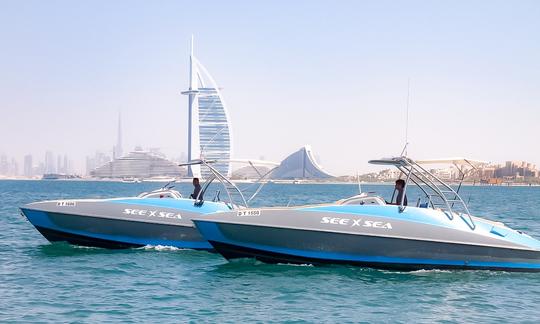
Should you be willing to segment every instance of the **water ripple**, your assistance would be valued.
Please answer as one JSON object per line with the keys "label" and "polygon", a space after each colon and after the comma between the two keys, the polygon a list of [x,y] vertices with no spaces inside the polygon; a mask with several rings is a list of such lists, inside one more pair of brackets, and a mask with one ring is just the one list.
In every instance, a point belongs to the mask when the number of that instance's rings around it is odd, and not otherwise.
{"label": "water ripple", "polygon": [[[49,244],[19,213],[18,207],[33,200],[131,195],[154,188],[153,184],[96,183],[92,182],[0,181],[0,228],[0,322],[283,322],[401,322],[405,323],[506,322],[536,322],[540,316],[540,276],[536,274],[523,274],[482,271],[430,271],[396,272],[344,266],[315,266],[270,265],[250,260],[229,263],[216,254],[156,246],[125,250],[112,250],[74,247],[66,244]],[[467,187],[463,189],[464,197],[470,198],[473,212],[523,230],[540,238],[540,188]],[[316,203],[336,199],[356,193],[356,185],[274,185],[267,186],[256,204],[267,205]],[[390,194],[390,186],[364,186],[364,190]],[[180,184],[179,189],[185,193],[189,191],[189,185]]]}

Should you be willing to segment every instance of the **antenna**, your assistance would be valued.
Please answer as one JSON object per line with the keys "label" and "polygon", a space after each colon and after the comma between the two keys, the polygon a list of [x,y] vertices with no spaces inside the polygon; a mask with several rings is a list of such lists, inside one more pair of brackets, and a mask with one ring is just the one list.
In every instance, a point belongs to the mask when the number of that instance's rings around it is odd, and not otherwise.
{"label": "antenna", "polygon": [[406,112],[406,120],[405,139],[405,143],[408,144],[408,133],[409,115],[409,111],[410,93],[410,78],[408,78],[407,87],[407,93]]}
{"label": "antenna", "polygon": [[359,194],[362,194],[361,184],[360,180],[359,173],[357,170],[357,182],[358,186]]}
{"label": "antenna", "polygon": [[406,116],[405,135],[405,143],[403,149],[401,153],[401,156],[407,156],[407,148],[409,143],[408,141],[408,137],[409,117],[409,111],[410,91],[410,76],[407,80],[407,91],[406,110]]}
{"label": "antenna", "polygon": [[192,33],[191,37],[190,48],[190,56],[193,57],[194,49],[194,36]]}

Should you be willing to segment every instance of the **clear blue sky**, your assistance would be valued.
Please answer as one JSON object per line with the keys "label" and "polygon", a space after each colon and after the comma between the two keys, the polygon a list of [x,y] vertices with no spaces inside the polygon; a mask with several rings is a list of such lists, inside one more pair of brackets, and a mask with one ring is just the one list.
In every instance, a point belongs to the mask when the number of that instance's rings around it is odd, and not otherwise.
{"label": "clear blue sky", "polygon": [[188,86],[189,37],[195,34],[195,53],[222,88],[233,122],[236,158],[264,158],[277,161],[304,144],[311,144],[324,166],[333,173],[344,174],[369,170],[366,161],[371,158],[399,154],[404,143],[407,78],[411,79],[409,138],[411,156],[419,158],[462,156],[491,161],[526,160],[540,164],[539,134],[540,120],[540,2],[533,1],[142,1],[0,1],[0,152],[20,158],[29,152],[41,160],[46,149],[70,155],[80,169],[84,167],[83,158],[99,149],[110,152],[115,141],[118,110],[122,110],[124,125],[124,147],[161,147],[168,155],[177,156],[186,151],[187,98],[179,93]]}

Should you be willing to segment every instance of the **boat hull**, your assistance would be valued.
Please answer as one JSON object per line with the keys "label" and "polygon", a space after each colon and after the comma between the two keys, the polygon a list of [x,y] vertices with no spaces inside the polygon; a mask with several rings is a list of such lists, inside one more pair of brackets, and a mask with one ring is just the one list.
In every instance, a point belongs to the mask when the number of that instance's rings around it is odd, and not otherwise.
{"label": "boat hull", "polygon": [[120,249],[135,248],[145,246],[141,244],[130,243],[116,239],[104,239],[98,238],[93,235],[85,235],[75,234],[70,232],[53,230],[45,227],[35,226],[35,227],[48,241],[52,243],[57,242],[66,242],[73,245],[104,248],[111,249]]}
{"label": "boat hull", "polygon": [[[520,245],[518,241],[505,240],[497,235],[483,232],[479,222],[477,233],[462,227],[456,229],[424,223],[414,223],[415,236],[407,226],[407,221],[391,220],[392,228],[382,233],[381,228],[377,234],[373,228],[354,231],[349,228],[343,231],[325,228],[326,223],[319,226],[314,223],[310,224],[307,219],[324,220],[332,213],[316,213],[290,210],[284,211],[281,217],[272,214],[280,211],[262,210],[257,217],[235,217],[225,212],[214,219],[198,218],[193,220],[203,236],[212,244],[215,249],[227,259],[244,258],[254,258],[267,263],[319,264],[346,264],[377,268],[398,270],[439,269],[473,269],[516,271],[540,271],[540,251]],[[341,219],[353,219],[357,217],[371,222],[380,219],[364,215],[338,214]],[[288,226],[289,222],[296,224],[304,223],[303,228]],[[529,237],[524,237],[523,241],[534,240]],[[460,239],[452,241],[452,236]]]}
{"label": "boat hull", "polygon": [[468,264],[464,262],[461,264],[454,264],[443,262],[439,264],[436,260],[432,260],[428,263],[420,262],[412,262],[410,263],[361,260],[333,259],[312,257],[305,257],[293,254],[281,253],[273,252],[266,249],[255,249],[242,246],[210,241],[215,250],[229,260],[244,258],[252,258],[265,263],[274,264],[295,264],[302,265],[306,264],[319,265],[347,265],[371,268],[384,270],[403,271],[432,270],[486,270],[516,272],[540,272],[540,268],[530,267],[531,266],[519,267],[514,266],[476,265]]}
{"label": "boat hull", "polygon": [[50,242],[57,242],[61,241],[76,245],[116,249],[139,247],[149,245],[156,246],[160,245],[181,248],[205,250],[213,250],[212,246],[201,236],[191,221],[191,217],[222,208],[218,206],[207,206],[203,208],[193,206],[193,200],[179,201],[172,199],[126,199],[124,200],[94,200],[54,201],[30,204],[21,208],[22,213],[35,228]]}

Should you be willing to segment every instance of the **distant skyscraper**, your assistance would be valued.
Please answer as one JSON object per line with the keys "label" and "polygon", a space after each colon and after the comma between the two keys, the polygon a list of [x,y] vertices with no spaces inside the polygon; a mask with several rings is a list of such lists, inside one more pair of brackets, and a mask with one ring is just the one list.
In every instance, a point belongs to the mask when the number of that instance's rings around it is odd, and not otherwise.
{"label": "distant skyscraper", "polygon": [[[188,160],[199,159],[201,156],[208,160],[215,159],[230,160],[232,149],[232,138],[230,120],[224,101],[219,88],[214,80],[203,65],[197,60],[193,54],[193,36],[191,42],[190,67],[190,79],[189,90],[182,92],[182,94],[188,95],[189,114],[188,121]],[[201,177],[205,178],[209,176],[207,169],[201,171],[200,165],[195,165],[188,168],[188,176]],[[227,176],[231,176],[231,164],[227,161],[214,164],[213,166],[222,173]]]}
{"label": "distant skyscraper", "polygon": [[95,159],[89,156],[86,159],[86,174],[88,175],[92,174],[91,173],[96,167]]}
{"label": "distant skyscraper", "polygon": [[96,151],[94,157],[87,157],[86,160],[86,175],[90,175],[92,171],[101,166],[111,161],[111,157],[102,152],[98,151]]}
{"label": "distant skyscraper", "polygon": [[65,174],[69,174],[71,173],[69,169],[68,160],[68,159],[67,155],[64,155],[63,169],[63,173]]}
{"label": "distant skyscraper", "polygon": [[121,119],[121,115],[119,112],[118,123],[117,138],[117,142],[113,149],[113,159],[117,159],[123,156],[122,139],[122,130]]}
{"label": "distant skyscraper", "polygon": [[62,158],[60,154],[58,154],[57,157],[57,161],[56,165],[57,167],[56,172],[59,173],[64,173],[62,166]]}
{"label": "distant skyscraper", "polygon": [[47,151],[45,155],[45,168],[44,172],[47,173],[56,173],[56,167],[53,154],[51,151]]}
{"label": "distant skyscraper", "polygon": [[36,175],[43,175],[45,172],[45,166],[44,162],[40,162],[39,164],[34,170],[33,174]]}
{"label": "distant skyscraper", "polygon": [[14,176],[20,175],[19,174],[19,168],[18,163],[14,157],[12,157],[10,165],[10,168],[8,174]]}
{"label": "distant skyscraper", "polygon": [[9,165],[7,156],[4,154],[3,153],[0,157],[0,174],[3,175],[7,175],[9,171]]}
{"label": "distant skyscraper", "polygon": [[33,172],[33,160],[32,155],[29,154],[24,157],[24,176],[28,177],[32,177],[34,175]]}

